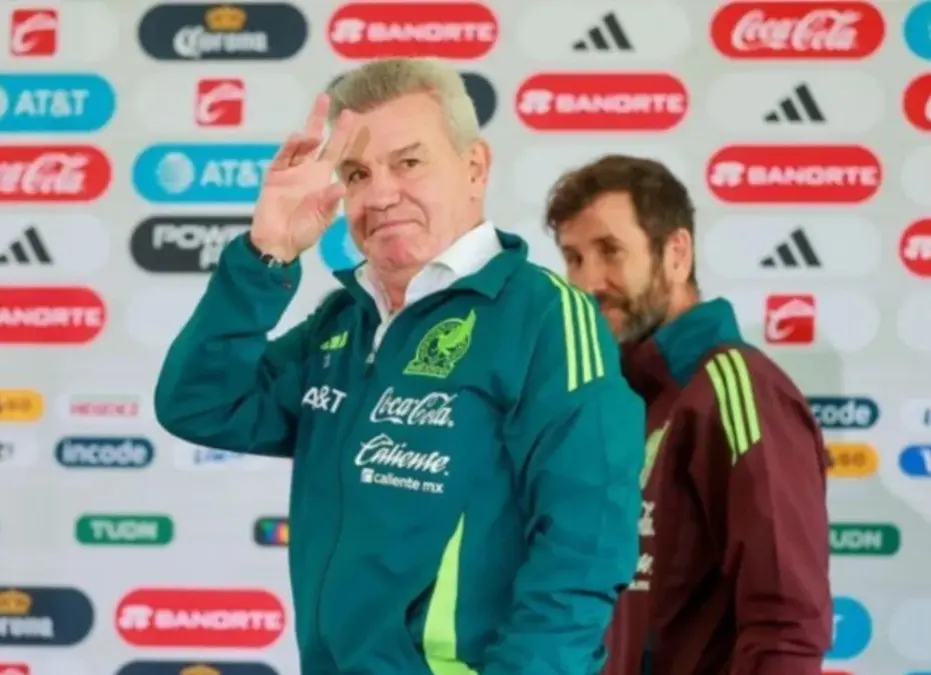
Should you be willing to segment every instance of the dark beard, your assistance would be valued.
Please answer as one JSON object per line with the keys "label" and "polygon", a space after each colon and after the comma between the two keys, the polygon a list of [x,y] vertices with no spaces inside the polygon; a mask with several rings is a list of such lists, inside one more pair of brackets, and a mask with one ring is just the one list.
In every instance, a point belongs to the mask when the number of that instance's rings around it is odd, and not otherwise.
{"label": "dark beard", "polygon": [[650,282],[646,289],[637,296],[625,297],[614,295],[597,297],[603,306],[618,308],[624,314],[624,326],[617,338],[620,343],[639,342],[649,337],[658,327],[664,323],[668,315],[670,302],[670,292],[669,285],[660,266],[656,265],[652,271]]}

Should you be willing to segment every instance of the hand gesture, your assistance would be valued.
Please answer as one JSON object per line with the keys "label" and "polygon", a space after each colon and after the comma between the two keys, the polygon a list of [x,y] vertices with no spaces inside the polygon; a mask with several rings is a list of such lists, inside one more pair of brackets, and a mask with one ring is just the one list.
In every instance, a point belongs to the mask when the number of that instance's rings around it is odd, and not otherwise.
{"label": "hand gesture", "polygon": [[304,251],[316,244],[332,221],[344,192],[344,185],[333,181],[334,170],[348,148],[355,121],[351,111],[344,111],[337,120],[326,146],[321,149],[329,106],[329,97],[321,93],[316,99],[303,131],[288,138],[275,155],[266,173],[261,191],[255,207],[250,235],[252,242],[260,251],[285,261],[294,260]]}

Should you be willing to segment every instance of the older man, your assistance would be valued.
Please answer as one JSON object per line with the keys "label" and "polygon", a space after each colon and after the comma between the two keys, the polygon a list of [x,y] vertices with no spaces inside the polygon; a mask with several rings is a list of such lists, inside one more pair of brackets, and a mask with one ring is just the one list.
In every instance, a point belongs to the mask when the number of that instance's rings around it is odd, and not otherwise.
{"label": "older man", "polygon": [[[475,112],[456,71],[429,61],[391,60],[371,63],[349,74],[317,101],[304,133],[285,142],[267,175],[250,233],[228,245],[197,309],[169,350],[156,390],[157,418],[170,433],[193,442],[228,450],[293,459],[290,564],[302,674],[307,675],[515,675],[591,675],[603,663],[603,637],[618,591],[631,580],[636,562],[645,409],[616,368],[617,346],[590,298],[526,260],[526,243],[484,219],[484,197],[491,156],[479,133]],[[300,279],[299,254],[317,242],[341,199],[364,265],[337,276],[341,285],[304,322],[273,343],[266,338],[292,299]],[[327,145],[319,150],[327,116],[335,124]]]}

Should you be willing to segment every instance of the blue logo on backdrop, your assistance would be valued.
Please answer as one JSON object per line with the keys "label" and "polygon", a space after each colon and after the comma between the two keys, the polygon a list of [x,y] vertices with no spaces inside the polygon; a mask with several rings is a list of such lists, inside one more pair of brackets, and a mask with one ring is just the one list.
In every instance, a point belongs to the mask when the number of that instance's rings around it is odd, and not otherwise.
{"label": "blue logo on backdrop", "polygon": [[154,446],[148,439],[137,437],[69,437],[59,441],[55,449],[56,460],[62,465],[69,468],[105,468],[126,469],[143,468],[150,464],[154,456]]}
{"label": "blue logo on backdrop", "polygon": [[931,2],[923,2],[914,6],[906,17],[903,28],[905,42],[913,53],[921,59],[931,60]]}
{"label": "blue logo on backdrop", "polygon": [[257,200],[265,172],[279,146],[273,144],[161,144],[148,147],[137,157],[133,169],[133,180],[137,191],[144,199],[156,203],[252,203]]}
{"label": "blue logo on backdrop", "polygon": [[108,81],[95,74],[56,74],[36,73],[30,74],[0,73],[0,133],[84,133],[97,131],[105,126],[113,117],[115,110],[115,91]]}
{"label": "blue logo on backdrop", "polygon": [[192,462],[194,465],[215,464],[221,464],[248,459],[249,455],[223,450],[198,446],[193,448],[192,457]]}
{"label": "blue logo on backdrop", "polygon": [[866,649],[872,639],[872,620],[866,608],[858,601],[849,597],[835,597],[833,601],[834,605],[834,633],[833,648],[824,656],[828,660],[847,660],[855,658]]}
{"label": "blue logo on backdrop", "polygon": [[348,224],[345,216],[339,216],[326,231],[321,239],[319,246],[319,253],[324,264],[332,271],[339,271],[353,268],[363,261],[363,257],[350,236]]}
{"label": "blue logo on backdrop", "polygon": [[899,459],[899,465],[902,472],[908,476],[918,478],[931,478],[931,445],[912,445],[905,448],[901,453]]}
{"label": "blue logo on backdrop", "polygon": [[807,401],[814,417],[822,429],[829,430],[854,429],[866,429],[875,425],[879,419],[880,413],[879,407],[871,398],[862,397],[828,396],[809,397]]}

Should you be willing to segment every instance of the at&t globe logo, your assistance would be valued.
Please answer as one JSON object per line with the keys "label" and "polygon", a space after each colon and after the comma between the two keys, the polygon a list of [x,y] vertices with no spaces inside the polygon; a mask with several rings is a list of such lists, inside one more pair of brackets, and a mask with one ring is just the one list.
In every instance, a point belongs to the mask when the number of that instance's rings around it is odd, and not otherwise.
{"label": "at&t globe logo", "polygon": [[344,215],[340,215],[325,232],[319,244],[319,252],[322,260],[328,269],[335,272],[354,268],[363,261],[363,257],[354,243],[350,234],[348,223]]}
{"label": "at&t globe logo", "polygon": [[267,168],[277,150],[276,144],[159,144],[145,149],[137,158],[133,168],[133,179],[137,192],[148,201],[161,204],[170,203],[190,204],[201,203],[225,203],[252,204],[257,200]]}

